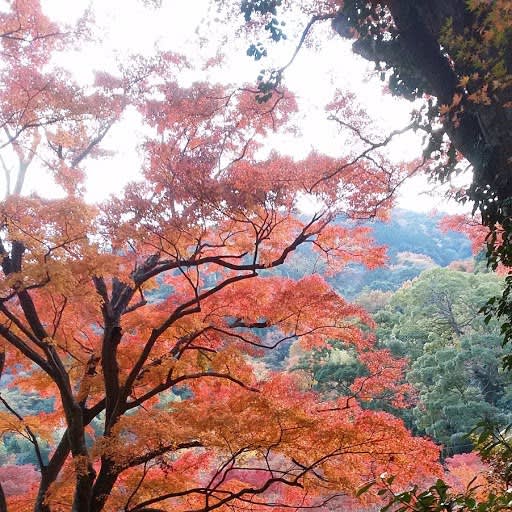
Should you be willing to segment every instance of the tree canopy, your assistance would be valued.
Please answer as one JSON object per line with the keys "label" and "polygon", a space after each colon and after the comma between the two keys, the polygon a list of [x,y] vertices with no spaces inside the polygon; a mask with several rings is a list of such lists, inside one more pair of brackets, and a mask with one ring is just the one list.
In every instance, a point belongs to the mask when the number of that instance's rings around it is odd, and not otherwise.
{"label": "tree canopy", "polygon": [[[4,168],[6,194],[1,203],[0,373],[11,389],[54,399],[48,412],[11,402],[7,394],[1,393],[0,434],[26,439],[33,447],[37,469],[23,468],[26,482],[0,487],[0,510],[69,511],[73,512],[182,510],[319,508],[351,496],[369,479],[386,472],[396,474],[399,487],[439,472],[437,447],[429,440],[412,436],[401,420],[383,412],[367,410],[358,404],[389,387],[399,403],[401,390],[392,387],[401,367],[390,354],[375,347],[369,315],[334,292],[318,274],[294,280],[271,274],[300,246],[310,245],[333,271],[353,262],[373,268],[383,261],[383,248],[374,245],[365,226],[333,224],[335,217],[358,218],[385,216],[397,186],[411,170],[406,166],[390,165],[378,146],[355,157],[335,158],[315,153],[300,161],[273,151],[267,159],[259,156],[273,131],[292,129],[290,114],[297,107],[292,94],[284,91],[258,103],[258,89],[199,81],[185,86],[179,76],[190,65],[182,55],[162,50],[150,57],[134,56],[117,69],[97,70],[93,84],[81,84],[58,60],[59,53],[81,45],[94,31],[94,19],[84,14],[76,26],[64,26],[48,18],[38,0],[13,0],[0,14],[0,42],[4,59],[1,69],[0,116],[2,127],[1,162]],[[271,372],[261,356],[289,339],[304,348],[325,347],[340,337],[367,361],[369,375],[346,395],[325,401],[292,372]],[[104,140],[128,109],[138,112],[146,132],[140,144],[143,180],[133,182],[102,204],[88,204],[83,197],[86,168],[106,156]],[[24,186],[45,172],[61,196],[24,195]],[[301,197],[308,196],[317,209],[305,216],[297,205]],[[397,372],[382,376],[379,365],[395,365]]]}
{"label": "tree canopy", "polygon": [[[220,0],[214,5],[225,31],[239,35],[261,29],[274,43],[287,39],[285,11],[309,16],[291,60],[279,69],[263,69],[256,85],[221,81],[223,55],[201,40],[203,55],[187,55],[160,45],[149,55],[122,55],[107,69],[89,69],[92,80],[79,79],[70,64],[70,52],[106,42],[91,10],[68,24],[52,19],[40,0],[12,0],[0,8],[0,156],[5,194],[0,204],[0,394],[0,511],[77,512],[123,511],[127,512],[338,509],[395,505],[414,510],[460,505],[476,511],[474,491],[451,497],[439,462],[440,446],[409,431],[401,416],[420,434],[427,433],[458,451],[455,441],[477,419],[507,418],[510,380],[498,370],[498,327],[477,317],[478,308],[498,284],[491,278],[434,268],[395,294],[369,293],[359,303],[370,303],[376,318],[335,291],[325,279],[350,266],[377,267],[385,262],[385,250],[361,221],[388,218],[396,190],[410,176],[425,168],[444,180],[456,172],[462,154],[476,170],[472,186],[457,197],[474,201],[491,236],[493,262],[508,262],[510,139],[510,9],[506,1],[361,2],[353,1]],[[338,93],[325,109],[331,121],[349,134],[342,139],[346,154],[331,156],[312,149],[305,158],[291,157],[273,143],[277,134],[297,134],[298,100],[283,82],[284,74],[318,22],[330,23],[335,32],[353,40],[354,50],[373,62],[393,93],[424,100],[406,127],[382,136],[351,93]],[[87,170],[109,159],[108,138],[129,114],[138,118],[139,176],[96,205],[85,200]],[[476,440],[489,467],[473,454],[447,462],[454,491],[459,492],[470,471],[493,467],[507,485],[507,431],[487,426]],[[391,159],[385,147],[410,129],[426,133],[425,155],[408,165]],[[314,254],[321,272],[290,274],[284,264],[306,253]],[[483,481],[482,499],[498,507],[510,505],[505,493],[495,498],[493,482]],[[247,55],[260,62],[268,54],[265,44],[248,42]],[[287,364],[273,365],[269,352],[290,349]],[[303,353],[313,364],[314,379],[295,363]],[[44,181],[52,185],[52,195],[36,189]],[[140,4],[151,10],[161,3],[147,0]],[[133,150],[126,138],[118,152]],[[237,29],[232,14],[239,16],[244,28]],[[413,415],[399,412],[414,405]],[[123,174],[113,163],[109,172]],[[367,493],[375,482],[381,490]]]}
{"label": "tree canopy", "polygon": [[[388,84],[392,93],[411,99],[422,98],[426,100],[421,108],[416,110],[412,118],[415,128],[424,131],[427,142],[425,156],[434,157],[437,163],[432,168],[433,175],[442,180],[449,178],[457,170],[460,154],[469,161],[473,169],[473,184],[466,190],[461,190],[457,196],[461,200],[470,200],[481,213],[484,223],[492,228],[498,223],[503,224],[509,215],[508,204],[512,195],[510,175],[511,147],[512,78],[511,44],[512,16],[508,1],[462,0],[412,2],[405,0],[364,1],[347,0],[320,2],[304,2],[300,9],[310,18],[298,43],[297,52],[302,47],[314,24],[330,21],[334,31],[343,37],[353,39],[354,52],[375,63],[375,69]],[[290,2],[269,0],[240,2],[246,21],[262,20],[269,39],[278,42],[284,38],[280,22],[287,19],[286,12],[292,9]],[[260,88],[265,99],[281,84],[284,72],[292,62],[280,68],[267,70],[261,77]],[[267,54],[267,49],[250,54],[259,59]]]}

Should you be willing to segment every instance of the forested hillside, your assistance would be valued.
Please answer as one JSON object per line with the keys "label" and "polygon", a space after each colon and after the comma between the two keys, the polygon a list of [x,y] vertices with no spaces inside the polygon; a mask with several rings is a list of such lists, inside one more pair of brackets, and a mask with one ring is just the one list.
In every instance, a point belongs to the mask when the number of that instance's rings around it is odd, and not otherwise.
{"label": "forested hillside", "polygon": [[[342,293],[346,293],[372,315],[376,323],[376,333],[379,348],[390,351],[399,360],[406,361],[402,385],[408,387],[407,406],[395,407],[393,393],[386,392],[366,403],[367,407],[389,411],[402,418],[414,432],[429,436],[442,445],[444,457],[471,451],[473,446],[467,435],[474,426],[485,421],[506,425],[512,421],[512,376],[500,369],[500,360],[511,351],[503,348],[500,325],[496,321],[486,323],[479,311],[490,298],[499,294],[503,285],[503,279],[489,272],[484,264],[476,262],[471,254],[469,241],[463,234],[441,231],[439,225],[441,218],[398,209],[393,212],[390,223],[376,222],[372,224],[375,239],[388,247],[389,263],[375,270],[353,267],[326,278]],[[346,396],[357,380],[369,375],[368,365],[340,338],[332,349],[314,351],[308,354],[289,353],[283,346],[268,359],[270,364],[283,366],[290,365],[310,376],[313,388],[329,396]],[[313,253],[302,252],[304,268],[314,268]]]}
{"label": "forested hillside", "polygon": [[[399,415],[414,431],[431,437],[442,445],[445,456],[470,451],[473,445],[466,436],[474,426],[485,421],[506,425],[512,421],[512,376],[499,368],[502,357],[511,351],[502,347],[500,328],[495,322],[486,323],[478,312],[488,299],[499,293],[503,280],[489,273],[474,273],[461,270],[435,268],[426,271],[394,293],[374,291],[364,292],[356,300],[373,312],[376,324],[378,343],[381,348],[390,350],[393,355],[406,361],[403,385],[410,385],[409,406],[402,409],[394,408],[391,398],[384,393],[378,400],[372,399],[367,406],[390,410]],[[357,358],[357,354],[340,340],[337,348],[331,351],[320,351],[307,355],[296,367],[311,370],[316,388],[324,393],[346,393],[357,379],[369,374],[367,366]]]}
{"label": "forested hillside", "polygon": [[466,259],[471,257],[471,250],[470,241],[463,234],[452,231],[445,232],[439,227],[443,214],[434,214],[422,213],[396,208],[392,211],[390,220],[385,222],[379,220],[369,225],[373,228],[373,235],[378,244],[386,245],[391,264],[395,263],[398,253],[411,253],[425,256],[432,259],[434,263],[440,266],[446,266],[453,261]]}
{"label": "forested hillside", "polygon": [[[392,211],[390,220],[385,222],[376,220],[362,224],[371,229],[370,234],[376,244],[386,247],[387,262],[373,271],[361,265],[350,265],[333,275],[328,275],[327,280],[337,291],[351,300],[364,290],[395,291],[406,281],[418,276],[423,270],[437,266],[444,267],[455,261],[462,261],[472,257],[470,240],[464,235],[453,231],[443,231],[440,226],[442,215],[420,213],[397,208]],[[291,256],[289,263],[282,268],[287,275],[296,277],[308,272],[316,272],[325,273],[326,268],[314,253],[306,247]]]}

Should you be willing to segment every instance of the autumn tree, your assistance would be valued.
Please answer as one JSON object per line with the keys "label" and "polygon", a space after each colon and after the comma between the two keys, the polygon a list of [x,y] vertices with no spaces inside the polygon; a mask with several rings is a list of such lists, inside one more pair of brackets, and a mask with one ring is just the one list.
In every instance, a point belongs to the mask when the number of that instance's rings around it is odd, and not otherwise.
{"label": "autumn tree", "polygon": [[509,427],[505,429],[497,429],[490,424],[483,424],[473,431],[475,441],[479,454],[474,453],[455,456],[446,460],[445,480],[439,479],[426,489],[416,485],[405,492],[397,492],[392,488],[393,478],[386,476],[380,480],[382,484],[382,494],[387,499],[387,503],[381,510],[391,510],[416,512],[451,511],[455,510],[463,512],[498,512],[510,510],[512,503],[512,494],[510,488],[510,458]]}
{"label": "autumn tree", "polygon": [[[374,63],[375,70],[392,93],[413,100],[422,100],[421,105],[412,111],[410,128],[423,133],[425,144],[424,155],[434,159],[429,175],[443,182],[460,173],[464,168],[472,171],[472,183],[467,187],[455,187],[453,194],[458,201],[473,203],[473,213],[479,211],[481,221],[487,229],[488,265],[495,268],[501,264],[508,268],[512,266],[510,199],[512,195],[510,175],[511,155],[512,68],[511,55],[512,15],[508,1],[460,0],[425,2],[410,2],[406,0],[367,1],[354,0],[326,1],[312,0],[300,4],[304,30],[296,38],[296,46],[289,61],[285,65],[264,68],[259,76],[260,101],[267,99],[281,86],[285,72],[308,41],[316,25],[330,23],[335,33],[352,40],[355,53]],[[296,22],[297,8],[290,2],[275,0],[233,2],[225,0],[220,3],[243,15],[249,32],[254,35],[254,26],[264,28],[268,40],[279,42],[286,39],[288,29],[282,28],[289,18]],[[512,324],[512,276],[509,277],[501,298],[489,307],[489,314],[505,318],[507,324]],[[267,56],[267,42],[249,45],[248,53],[257,60]],[[385,143],[387,139],[370,139],[362,137],[362,141],[371,147]],[[357,127],[346,120],[341,120],[345,128],[357,132]],[[512,340],[512,328],[504,332],[506,341]]]}
{"label": "autumn tree", "polygon": [[[77,27],[64,27],[49,20],[36,0],[16,0],[0,14],[3,63],[0,114],[5,139],[1,151],[6,181],[6,196],[0,205],[1,225],[0,373],[11,388],[56,398],[50,412],[24,409],[1,393],[0,433],[25,438],[32,445],[38,466],[36,482],[29,470],[26,483],[6,486],[0,493],[0,510],[73,511],[227,510],[237,506],[255,509],[320,507],[340,495],[351,494],[369,479],[386,471],[400,475],[397,486],[437,472],[437,450],[431,442],[410,435],[401,421],[385,413],[367,411],[357,403],[389,385],[378,377],[379,358],[390,356],[374,350],[368,315],[333,292],[317,274],[295,281],[271,273],[301,246],[308,243],[333,271],[353,261],[373,267],[383,261],[383,249],[372,245],[367,228],[331,224],[338,214],[354,219],[384,214],[395,189],[410,169],[389,165],[377,146],[357,157],[335,158],[313,153],[301,162],[272,151],[267,159],[259,156],[270,131],[291,128],[288,117],[295,107],[293,96],[284,91],[263,103],[254,100],[259,91],[200,82],[184,87],[179,73],[189,65],[183,57],[165,51],[152,58],[136,58],[118,70],[97,73],[95,83],[83,86],[56,64],[56,53],[84,41],[92,20],[83,18]],[[259,363],[261,355],[289,339],[304,349],[329,346],[331,339],[342,339],[367,361],[370,375],[347,395],[325,402],[292,374],[275,374]],[[138,111],[149,135],[141,143],[143,177],[103,204],[89,205],[83,200],[85,164],[93,165],[104,153],[102,142],[128,106]],[[60,188],[59,198],[23,195],[23,186],[46,172]],[[318,207],[314,213],[299,215],[298,200],[306,196]]]}
{"label": "autumn tree", "polygon": [[[281,86],[285,72],[310,36],[313,27],[321,23],[330,23],[335,32],[352,40],[354,52],[374,63],[376,71],[392,92],[412,100],[422,99],[422,106],[411,112],[414,129],[424,131],[426,146],[423,154],[433,157],[438,163],[431,166],[431,175],[442,181],[448,180],[464,168],[473,170],[472,185],[455,191],[455,198],[463,202],[470,201],[486,229],[482,234],[487,243],[487,263],[492,268],[510,269],[512,261],[510,200],[512,196],[510,175],[511,161],[512,63],[511,59],[512,23],[510,2],[497,0],[411,2],[399,0],[370,1],[348,0],[322,2],[313,0],[300,6],[307,17],[290,61],[280,67],[268,67],[260,75],[259,82],[262,102]],[[508,510],[511,504],[509,495],[495,496],[480,504],[471,496],[451,496],[445,483],[440,481],[424,492],[416,490],[392,500],[388,508],[394,506],[399,510]],[[244,16],[250,30],[260,21],[270,39],[279,42],[286,37],[282,21],[294,7],[290,1],[239,2],[238,7]],[[501,334],[505,343],[512,341],[512,277],[509,273],[502,296],[491,299],[485,308],[486,320],[491,322],[494,316],[504,321]],[[267,48],[261,43],[250,47],[248,53],[258,60],[267,55]],[[384,141],[362,138],[370,147]],[[504,360],[506,369],[512,368],[512,360],[507,355]],[[356,131],[348,122],[346,128]]]}
{"label": "autumn tree", "polygon": [[285,66],[265,69],[260,76],[260,87],[263,100],[281,85],[285,73],[318,24],[331,23],[332,29],[342,37],[352,39],[354,52],[375,63],[375,69],[387,83],[391,92],[411,100],[421,98],[425,100],[423,107],[412,114],[416,128],[424,131],[428,143],[425,153],[436,157],[439,164],[431,169],[441,179],[446,179],[455,171],[460,154],[469,161],[474,170],[473,185],[458,197],[470,199],[481,212],[484,223],[490,227],[508,217],[507,202],[512,195],[510,180],[510,124],[512,71],[510,41],[512,21],[509,3],[505,1],[488,2],[483,0],[466,1],[456,0],[412,3],[406,0],[365,1],[355,0],[325,1],[313,0],[301,3],[299,10],[290,2],[277,0],[232,2],[224,0],[224,4],[244,16],[252,35],[254,25],[263,27],[266,35],[257,34],[262,42],[250,46],[248,53],[259,61],[268,54],[269,41],[278,42],[297,31],[284,25],[290,19],[297,24],[297,9],[302,13],[303,31],[297,39],[296,53]]}

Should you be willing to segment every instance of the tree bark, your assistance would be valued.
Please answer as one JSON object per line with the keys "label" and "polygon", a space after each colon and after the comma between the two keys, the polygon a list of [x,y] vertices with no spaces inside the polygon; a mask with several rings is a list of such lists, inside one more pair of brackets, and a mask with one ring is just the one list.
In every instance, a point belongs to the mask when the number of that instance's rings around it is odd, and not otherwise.
{"label": "tree bark", "polygon": [[[457,63],[451,60],[443,51],[440,44],[441,31],[448,18],[452,20],[453,31],[462,36],[475,22],[474,14],[467,9],[465,0],[431,0],[427,1],[405,0],[387,0],[386,4],[393,18],[397,34],[393,41],[374,45],[371,39],[359,38],[353,45],[355,52],[370,60],[384,61],[400,71],[400,66],[412,67],[414,73],[425,86],[426,91],[437,98],[439,103],[450,105],[455,94],[463,92],[459,84],[460,77],[457,73]],[[463,100],[464,110],[455,123],[447,116],[444,127],[454,146],[474,167],[473,184],[470,189],[470,197],[481,210],[484,222],[491,226],[510,212],[503,211],[502,205],[512,199],[512,108],[503,106],[512,99],[512,90],[505,90],[498,101],[488,105]],[[341,35],[347,35],[336,21],[333,26]],[[512,59],[507,60],[508,72],[512,75]],[[492,198],[497,198],[497,203],[493,206]]]}

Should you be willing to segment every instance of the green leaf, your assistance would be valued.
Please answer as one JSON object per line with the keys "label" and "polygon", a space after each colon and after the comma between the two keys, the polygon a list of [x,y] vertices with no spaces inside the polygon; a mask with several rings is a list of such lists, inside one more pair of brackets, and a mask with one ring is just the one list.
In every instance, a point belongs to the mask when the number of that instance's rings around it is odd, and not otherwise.
{"label": "green leaf", "polygon": [[356,493],[356,497],[358,497],[365,493],[376,483],[375,480],[372,480],[364,485],[358,489]]}

